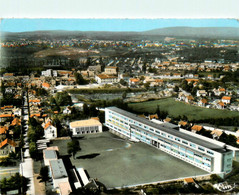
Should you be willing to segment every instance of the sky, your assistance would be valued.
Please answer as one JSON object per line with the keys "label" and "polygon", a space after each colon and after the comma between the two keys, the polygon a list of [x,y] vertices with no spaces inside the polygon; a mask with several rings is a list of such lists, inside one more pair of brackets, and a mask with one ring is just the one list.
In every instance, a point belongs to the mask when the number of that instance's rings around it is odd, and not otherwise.
{"label": "sky", "polygon": [[145,31],[160,28],[180,26],[199,27],[239,27],[239,22],[235,19],[2,19],[0,26],[0,31],[13,32],[40,31],[38,30],[58,30],[81,31]]}

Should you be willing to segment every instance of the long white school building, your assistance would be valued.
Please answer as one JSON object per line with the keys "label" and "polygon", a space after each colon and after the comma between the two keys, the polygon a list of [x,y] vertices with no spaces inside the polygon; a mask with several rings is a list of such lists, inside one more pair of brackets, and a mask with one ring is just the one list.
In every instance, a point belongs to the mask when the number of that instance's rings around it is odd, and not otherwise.
{"label": "long white school building", "polygon": [[105,124],[111,131],[115,133],[133,140],[137,140],[145,143],[155,147],[187,162],[206,171],[216,173],[229,173],[232,169],[233,151],[227,148],[226,144],[216,141],[210,140],[202,136],[189,134],[180,131],[176,129],[170,128],[162,124],[157,124],[144,118],[138,116],[129,112],[123,110],[116,107],[106,107],[105,110]]}

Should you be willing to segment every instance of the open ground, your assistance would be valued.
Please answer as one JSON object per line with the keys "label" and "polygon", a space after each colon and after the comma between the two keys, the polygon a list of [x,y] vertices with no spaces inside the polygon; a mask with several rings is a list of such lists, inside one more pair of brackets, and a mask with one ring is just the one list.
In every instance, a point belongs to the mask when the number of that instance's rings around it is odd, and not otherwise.
{"label": "open ground", "polygon": [[[81,150],[76,155],[74,160],[71,156],[72,164],[76,166],[77,168],[82,167],[88,171],[89,177],[96,178],[108,188],[120,187],[141,184],[185,177],[207,174],[208,173],[187,163],[150,146],[143,143],[133,143],[118,137],[108,132],[104,132],[100,134],[85,135],[82,139],[79,139]],[[59,147],[60,155],[67,155],[67,143],[71,140],[55,140],[50,146],[56,145]]]}
{"label": "open ground", "polygon": [[133,103],[129,104],[129,107],[133,109],[134,111],[142,113],[148,112],[146,113],[155,113],[158,105],[161,111],[167,111],[170,116],[175,117],[186,115],[189,120],[199,120],[213,118],[219,118],[234,117],[239,116],[239,112],[226,110],[212,109],[189,105],[189,104],[182,102],[175,101],[173,98],[165,98],[167,99],[163,99],[151,101],[137,103]]}

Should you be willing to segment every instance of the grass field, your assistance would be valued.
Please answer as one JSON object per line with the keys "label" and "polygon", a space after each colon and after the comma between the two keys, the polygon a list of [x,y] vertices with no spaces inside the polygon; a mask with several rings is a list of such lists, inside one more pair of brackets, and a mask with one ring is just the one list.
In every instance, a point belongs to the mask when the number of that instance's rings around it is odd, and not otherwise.
{"label": "grass field", "polygon": [[[83,139],[79,139],[81,150],[76,155],[76,159],[70,158],[72,163],[77,168],[82,167],[88,172],[90,177],[96,178],[108,188],[120,187],[124,186],[148,183],[159,181],[206,174],[206,172],[168,154],[141,142],[137,143],[133,143],[118,137],[108,132],[104,132],[99,134],[92,134],[85,135]],[[60,155],[67,155],[67,148],[66,146],[69,140],[56,140],[50,146],[57,145],[59,148]]]}
{"label": "grass field", "polygon": [[160,110],[168,112],[170,116],[175,117],[186,115],[189,120],[198,120],[212,118],[222,118],[239,116],[239,112],[225,110],[211,109],[194,106],[181,102],[176,101],[172,98],[165,98],[167,99],[163,99],[152,101],[143,102],[137,103],[131,103],[130,102],[129,107],[133,109],[134,111],[142,113],[146,112],[151,113],[155,113],[158,105],[160,109]]}

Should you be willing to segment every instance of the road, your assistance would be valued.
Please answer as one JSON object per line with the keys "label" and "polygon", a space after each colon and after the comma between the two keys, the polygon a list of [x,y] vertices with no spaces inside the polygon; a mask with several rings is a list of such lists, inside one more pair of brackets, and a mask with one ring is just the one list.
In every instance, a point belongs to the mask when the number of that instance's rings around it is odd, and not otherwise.
{"label": "road", "polygon": [[23,106],[24,105],[22,114],[23,116],[22,124],[24,128],[24,137],[25,143],[24,147],[25,149],[24,156],[22,153],[22,163],[20,163],[19,168],[20,174],[21,174],[25,177],[30,179],[30,184],[27,193],[28,194],[32,195],[35,194],[34,175],[33,168],[33,164],[34,162],[32,158],[30,158],[28,148],[29,144],[27,139],[28,123],[28,118],[29,120],[28,113],[28,103],[27,92],[24,92],[23,95],[24,102]]}

